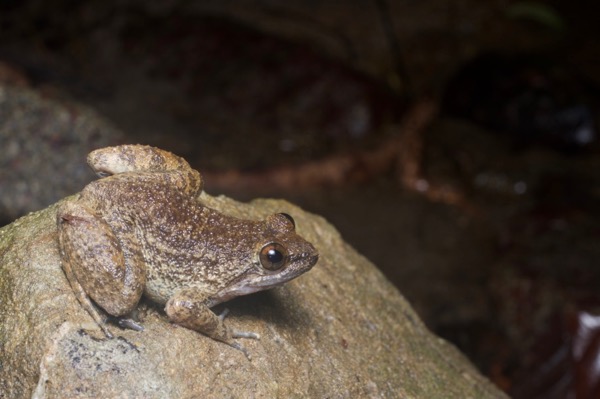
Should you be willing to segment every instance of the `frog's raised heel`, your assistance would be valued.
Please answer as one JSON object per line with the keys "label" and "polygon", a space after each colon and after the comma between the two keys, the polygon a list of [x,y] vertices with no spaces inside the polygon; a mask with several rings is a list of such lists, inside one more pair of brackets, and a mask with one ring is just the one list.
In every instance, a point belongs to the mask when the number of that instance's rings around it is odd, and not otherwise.
{"label": "frog's raised heel", "polygon": [[172,183],[191,195],[197,195],[202,191],[203,183],[200,173],[192,168],[185,160],[167,151],[153,147],[144,145],[122,145],[120,146],[108,147],[92,151],[87,158],[87,162],[97,175],[103,178],[109,176],[131,172],[142,172],[163,173],[174,172],[176,176],[171,178]]}

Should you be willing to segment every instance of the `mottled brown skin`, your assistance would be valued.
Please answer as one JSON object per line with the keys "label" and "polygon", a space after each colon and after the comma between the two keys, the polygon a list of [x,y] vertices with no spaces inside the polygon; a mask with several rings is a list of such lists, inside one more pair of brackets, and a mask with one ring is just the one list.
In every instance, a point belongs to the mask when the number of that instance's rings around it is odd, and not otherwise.
{"label": "mottled brown skin", "polygon": [[202,205],[196,198],[202,189],[202,177],[182,159],[168,152],[148,146],[125,145],[100,149],[89,154],[88,163],[102,178],[87,185],[74,202],[65,202],[58,210],[57,219],[63,268],[77,298],[107,335],[112,336],[91,300],[109,314],[116,317],[125,316],[134,310],[143,294],[153,301],[165,305],[165,311],[172,322],[200,332],[242,350],[232,338],[245,337],[257,338],[256,334],[233,331],[223,323],[224,315],[218,316],[210,310],[212,306],[236,297],[280,285],[311,269],[319,258],[314,246],[296,234],[293,219],[286,214],[273,214],[263,221],[244,220],[228,216]]}

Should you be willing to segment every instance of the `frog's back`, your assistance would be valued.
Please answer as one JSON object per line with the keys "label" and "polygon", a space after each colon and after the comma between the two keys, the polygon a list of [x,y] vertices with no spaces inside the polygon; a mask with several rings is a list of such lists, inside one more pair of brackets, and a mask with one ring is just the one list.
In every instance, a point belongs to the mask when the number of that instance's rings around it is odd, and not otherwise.
{"label": "frog's back", "polygon": [[183,201],[186,196],[171,185],[169,179],[165,179],[163,174],[147,172],[137,172],[111,176],[94,181],[87,185],[81,192],[81,199],[92,204],[97,209],[103,211],[113,211],[118,210],[119,213],[129,213],[144,209],[148,207],[155,208]]}

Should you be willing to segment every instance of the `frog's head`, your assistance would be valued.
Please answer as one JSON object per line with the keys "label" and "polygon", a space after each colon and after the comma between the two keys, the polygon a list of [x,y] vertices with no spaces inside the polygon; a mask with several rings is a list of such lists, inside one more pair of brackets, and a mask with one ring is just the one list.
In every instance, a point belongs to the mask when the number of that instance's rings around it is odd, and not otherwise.
{"label": "frog's head", "polygon": [[264,227],[256,245],[251,266],[219,292],[211,298],[211,306],[218,303],[224,302],[238,296],[254,293],[281,285],[295,278],[311,269],[316,264],[319,254],[313,245],[298,235],[295,231],[295,221],[290,215],[283,213],[278,213],[269,216],[264,222]]}

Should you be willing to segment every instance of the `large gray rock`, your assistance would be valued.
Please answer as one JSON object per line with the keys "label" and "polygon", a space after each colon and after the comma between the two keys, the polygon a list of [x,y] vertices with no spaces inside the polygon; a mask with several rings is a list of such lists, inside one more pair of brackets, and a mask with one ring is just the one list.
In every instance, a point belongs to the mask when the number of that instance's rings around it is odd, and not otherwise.
{"label": "large gray rock", "polygon": [[282,287],[231,301],[226,305],[232,312],[226,322],[238,329],[259,332],[261,340],[243,340],[252,357],[250,361],[239,351],[195,332],[169,323],[162,310],[145,303],[140,304],[140,319],[145,328],[143,332],[113,328],[117,338],[107,340],[77,301],[62,271],[56,240],[55,205],[24,217],[0,230],[0,398],[39,398],[142,397],[146,398],[237,397],[319,397],[484,398],[506,397],[480,375],[455,348],[429,332],[405,300],[374,266],[342,240],[338,232],[320,217],[309,214],[286,202],[271,200],[256,200],[249,204],[238,203],[223,197],[212,197],[202,194],[201,200],[222,211],[247,218],[261,218],[275,211],[291,213],[297,221],[299,233],[316,245],[320,253],[319,263],[308,273]]}
{"label": "large gray rock", "polygon": [[[0,83],[0,226],[28,212],[45,207],[54,202],[81,189],[94,175],[82,160],[82,154],[86,154],[96,148],[117,144],[123,141],[123,133],[117,129],[92,109],[70,101],[45,98],[43,94],[26,87],[13,87]],[[69,176],[63,176],[64,171],[69,171]]]}

